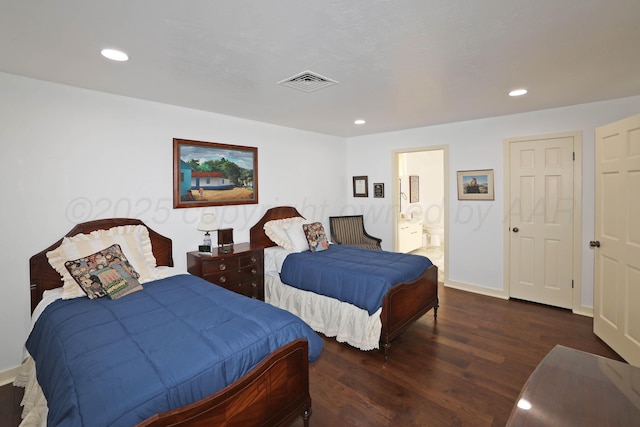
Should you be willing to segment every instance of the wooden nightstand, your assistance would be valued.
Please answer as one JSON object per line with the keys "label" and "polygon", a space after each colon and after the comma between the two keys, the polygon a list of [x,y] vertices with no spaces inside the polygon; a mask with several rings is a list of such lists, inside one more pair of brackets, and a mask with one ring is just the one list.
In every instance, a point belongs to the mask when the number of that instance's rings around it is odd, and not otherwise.
{"label": "wooden nightstand", "polygon": [[248,297],[264,300],[264,277],[263,268],[264,262],[262,246],[251,245],[250,243],[240,243],[235,245],[232,253],[219,253],[217,248],[213,248],[211,255],[200,253],[196,251],[187,253],[187,268],[189,273],[200,277],[212,283]]}

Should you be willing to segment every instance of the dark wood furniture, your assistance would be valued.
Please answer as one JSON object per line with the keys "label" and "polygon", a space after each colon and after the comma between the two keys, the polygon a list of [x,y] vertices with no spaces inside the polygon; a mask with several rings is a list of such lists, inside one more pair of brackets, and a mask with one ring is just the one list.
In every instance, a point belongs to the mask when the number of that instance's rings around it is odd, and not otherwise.
{"label": "dark wood furniture", "polygon": [[[396,284],[389,290],[383,300],[381,317],[382,325],[380,343],[384,350],[385,361],[388,358],[392,340],[399,336],[418,319],[430,310],[434,309],[434,319],[437,318],[437,312],[439,303],[438,296],[437,266],[431,265],[416,281]],[[264,224],[271,220],[302,216],[294,207],[282,206],[269,209],[264,215],[250,230],[250,240],[252,244],[267,247],[276,245],[264,232]]]}
{"label": "dark wood furniture", "polygon": [[640,424],[640,393],[638,389],[640,382],[640,368],[621,362],[563,346],[557,344],[538,365],[525,384],[507,422],[507,426],[630,426]]}
{"label": "dark wood furniture", "polygon": [[203,254],[196,251],[187,253],[187,268],[189,273],[200,277],[212,283],[248,297],[264,300],[263,247],[247,243],[234,244],[233,252],[221,253],[217,248],[213,248],[211,254]]}
{"label": "dark wood furniture", "polygon": [[[201,400],[180,408],[160,414],[155,415],[143,422],[138,426],[190,426],[235,425],[286,426],[302,415],[304,425],[308,426],[311,413],[311,401],[309,390],[308,344],[306,340],[296,340],[272,353],[243,377],[221,390]],[[56,248],[63,242],[61,238],[55,243],[32,257],[30,261],[30,281],[32,311],[42,298],[43,291],[62,286],[61,276],[49,265],[46,253]],[[69,237],[82,233],[124,225],[146,225],[138,219],[116,218],[91,221],[77,225],[65,235]],[[159,266],[173,266],[172,249],[172,241],[147,227],[149,231],[153,253]]]}

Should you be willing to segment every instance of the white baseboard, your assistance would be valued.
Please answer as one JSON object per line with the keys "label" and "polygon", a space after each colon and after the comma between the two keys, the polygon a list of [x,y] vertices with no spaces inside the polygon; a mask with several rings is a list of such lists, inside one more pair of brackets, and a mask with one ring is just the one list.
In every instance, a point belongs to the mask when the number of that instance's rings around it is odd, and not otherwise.
{"label": "white baseboard", "polygon": [[466,291],[483,295],[505,299],[509,299],[509,296],[502,290],[495,289],[459,282],[447,281],[443,283],[445,287]]}
{"label": "white baseboard", "polygon": [[581,306],[571,311],[575,314],[593,318],[593,308],[591,307]]}
{"label": "white baseboard", "polygon": [[17,374],[19,367],[19,366],[14,367],[14,368],[0,372],[0,386],[2,386],[13,382]]}
{"label": "white baseboard", "polygon": [[[446,287],[494,297],[509,300],[509,294],[502,290],[493,289],[465,283],[447,281],[443,284]],[[580,306],[571,310],[575,314],[593,318],[593,307]]]}

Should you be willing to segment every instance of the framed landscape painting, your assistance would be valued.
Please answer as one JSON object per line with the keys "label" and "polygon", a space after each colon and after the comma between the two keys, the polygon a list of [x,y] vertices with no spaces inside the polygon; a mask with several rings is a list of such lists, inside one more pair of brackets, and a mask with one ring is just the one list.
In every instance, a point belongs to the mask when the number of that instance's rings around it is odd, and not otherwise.
{"label": "framed landscape painting", "polygon": [[250,147],[180,139],[173,138],[173,192],[174,208],[199,207],[229,205],[258,204],[258,153],[256,147]]}
{"label": "framed landscape painting", "polygon": [[487,169],[485,170],[478,170],[458,171],[457,175],[458,200],[494,200],[494,183],[493,178],[494,174],[492,169]]}

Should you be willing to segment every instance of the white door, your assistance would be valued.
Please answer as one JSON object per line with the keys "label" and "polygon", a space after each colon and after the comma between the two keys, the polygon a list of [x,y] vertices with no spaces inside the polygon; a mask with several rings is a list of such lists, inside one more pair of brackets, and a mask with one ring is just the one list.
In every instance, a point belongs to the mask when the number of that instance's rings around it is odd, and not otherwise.
{"label": "white door", "polygon": [[574,184],[573,179],[575,134],[563,134],[508,140],[509,158],[509,252],[509,297],[566,308],[573,308],[573,246]]}
{"label": "white door", "polygon": [[594,303],[594,332],[606,343],[630,364],[640,366],[640,161],[640,115],[596,129],[596,147],[595,232],[595,248]]}

